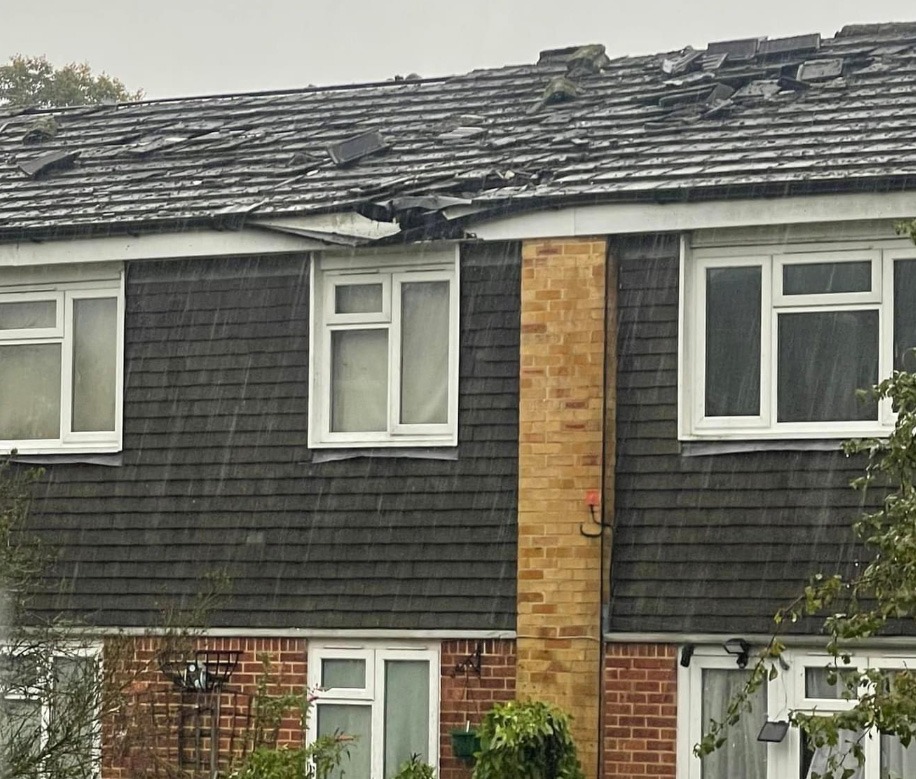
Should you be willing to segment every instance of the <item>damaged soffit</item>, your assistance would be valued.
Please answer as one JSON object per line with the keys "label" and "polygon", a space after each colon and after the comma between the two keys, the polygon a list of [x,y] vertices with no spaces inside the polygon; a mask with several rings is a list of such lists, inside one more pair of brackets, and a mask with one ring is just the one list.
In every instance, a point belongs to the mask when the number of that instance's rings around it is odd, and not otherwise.
{"label": "damaged soffit", "polygon": [[905,187],[916,181],[916,25],[856,25],[833,37],[751,38],[645,56],[610,57],[599,43],[547,51],[535,63],[480,70],[448,78],[418,79],[268,93],[178,99],[44,111],[0,112],[0,237],[91,232],[166,230],[208,225],[231,229],[255,223],[311,232],[315,216],[337,214],[357,215],[375,225],[326,230],[336,242],[383,239],[404,228],[444,231],[451,216],[583,202],[734,197],[774,192]]}

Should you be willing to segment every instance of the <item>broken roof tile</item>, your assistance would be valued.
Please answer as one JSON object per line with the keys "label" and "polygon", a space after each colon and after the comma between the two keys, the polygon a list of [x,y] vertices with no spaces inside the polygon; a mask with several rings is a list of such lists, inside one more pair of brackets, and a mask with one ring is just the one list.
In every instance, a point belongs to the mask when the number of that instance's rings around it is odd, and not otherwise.
{"label": "broken roof tile", "polygon": [[72,151],[60,150],[32,157],[18,164],[19,169],[29,177],[33,178],[54,170],[60,170],[72,167],[75,161],[80,155],[80,151]]}
{"label": "broken roof tile", "polygon": [[843,58],[831,58],[806,61],[799,66],[797,74],[798,81],[811,82],[832,79],[842,74],[844,62]]}
{"label": "broken roof tile", "polygon": [[816,51],[820,48],[821,38],[819,32],[814,34],[802,35],[760,41],[757,54],[762,57]]}
{"label": "broken roof tile", "polygon": [[327,151],[334,163],[340,167],[351,164],[365,157],[388,149],[392,145],[376,130],[371,130],[327,145]]}
{"label": "broken roof tile", "polygon": [[717,56],[723,54],[727,55],[729,61],[733,62],[753,59],[756,55],[760,39],[756,38],[747,38],[732,40],[715,42],[708,44],[706,51],[707,56]]}

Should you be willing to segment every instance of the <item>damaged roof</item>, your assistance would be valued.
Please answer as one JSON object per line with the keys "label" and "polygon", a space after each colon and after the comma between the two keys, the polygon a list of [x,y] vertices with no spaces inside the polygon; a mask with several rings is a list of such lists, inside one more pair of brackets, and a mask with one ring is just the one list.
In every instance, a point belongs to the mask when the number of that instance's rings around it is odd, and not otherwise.
{"label": "damaged roof", "polygon": [[480,70],[451,78],[404,78],[382,83],[255,94],[165,100],[42,111],[0,111],[0,237],[11,239],[32,236],[177,229],[196,226],[238,227],[242,221],[326,213],[356,213],[405,226],[441,226],[449,209],[481,215],[579,202],[690,200],[813,192],[916,188],[916,23],[848,26],[830,40],[816,35],[716,42],[704,49],[609,59],[600,44],[545,52],[535,64]]}

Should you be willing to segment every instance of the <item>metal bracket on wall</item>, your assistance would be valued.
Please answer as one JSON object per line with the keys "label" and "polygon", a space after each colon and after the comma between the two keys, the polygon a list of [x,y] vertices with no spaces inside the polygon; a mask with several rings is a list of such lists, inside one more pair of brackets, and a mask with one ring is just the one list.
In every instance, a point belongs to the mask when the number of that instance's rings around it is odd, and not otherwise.
{"label": "metal bracket on wall", "polygon": [[579,532],[583,536],[589,538],[595,538],[600,537],[605,529],[610,529],[612,526],[606,523],[599,517],[598,512],[601,502],[598,490],[587,490],[585,500],[588,507],[592,525],[598,528],[596,532],[588,532],[584,524],[580,524]]}
{"label": "metal bracket on wall", "polygon": [[466,674],[473,672],[479,677],[481,676],[482,658],[482,642],[478,641],[475,650],[464,659],[456,664],[452,674],[454,676],[462,672]]}

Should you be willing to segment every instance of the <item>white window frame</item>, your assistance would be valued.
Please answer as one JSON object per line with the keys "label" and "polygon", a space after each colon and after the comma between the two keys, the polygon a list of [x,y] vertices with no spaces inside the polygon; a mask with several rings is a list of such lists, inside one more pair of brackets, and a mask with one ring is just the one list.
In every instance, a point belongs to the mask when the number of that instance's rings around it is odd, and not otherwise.
{"label": "white window frame", "polygon": [[[52,717],[52,701],[42,697],[40,688],[28,688],[21,692],[10,692],[0,687],[0,698],[11,700],[38,701],[40,705],[40,720],[39,729],[40,747],[44,749],[47,739]],[[53,665],[56,660],[65,660],[75,658],[89,658],[96,661],[99,674],[98,683],[102,684],[102,647],[99,643],[84,646],[69,648],[54,653],[50,658],[40,662],[40,672],[53,673]],[[92,778],[97,779],[101,774],[101,711],[96,711],[90,747],[90,754],[93,765]],[[26,649],[0,647],[0,655],[9,656],[27,656],[31,653]],[[39,779],[46,774],[46,770],[39,770]]]}
{"label": "white window frame", "polygon": [[[404,249],[343,255],[328,254],[312,257],[311,270],[310,345],[309,363],[310,382],[308,444],[310,448],[457,446],[459,346],[459,251],[457,246],[439,246],[419,252]],[[417,281],[447,281],[449,285],[449,321],[447,422],[440,424],[405,424],[400,422],[400,288],[402,284]],[[386,430],[369,432],[335,432],[330,429],[331,385],[331,334],[337,330],[386,329],[388,333],[388,420]],[[383,289],[383,307],[381,312],[350,314],[335,313],[335,288],[345,284],[367,284],[381,282]]]}
{"label": "white window frame", "polygon": [[[885,435],[893,428],[894,416],[888,401],[880,402],[876,420],[777,422],[777,329],[780,313],[879,310],[878,379],[889,376],[893,362],[893,267],[896,260],[916,260],[916,250],[908,241],[904,247],[897,241],[750,247],[701,247],[693,250],[686,235],[681,245],[681,270],[679,361],[679,440],[818,439]],[[707,417],[705,413],[706,273],[708,268],[757,266],[761,268],[761,328],[760,413],[755,416]],[[791,295],[782,294],[782,268],[792,264],[864,261],[871,262],[871,290],[867,292]]]}
{"label": "white window frame", "polygon": [[[314,697],[314,704],[308,724],[307,737],[310,742],[317,738],[317,707],[323,703],[370,707],[372,742],[370,746],[370,763],[373,777],[382,777],[384,766],[385,668],[385,662],[393,660],[427,661],[429,665],[429,726],[428,761],[434,768],[438,767],[439,745],[439,718],[441,647],[436,643],[310,641],[308,648],[308,687]],[[366,684],[364,688],[321,688],[322,661],[328,659],[363,659],[366,663]]]}
{"label": "white window frame", "polygon": [[[56,319],[54,327],[0,331],[0,345],[20,344],[24,345],[61,344],[60,423],[58,438],[18,440],[0,438],[0,454],[8,454],[15,450],[19,454],[103,453],[120,451],[122,447],[123,423],[124,343],[125,283],[123,265],[86,269],[63,268],[58,271],[59,281],[49,281],[47,272],[41,277],[24,269],[15,275],[11,268],[0,275],[0,303],[54,300],[56,305]],[[72,431],[73,301],[92,298],[114,298],[117,304],[116,323],[115,412],[114,429],[110,431]]]}
{"label": "white window frame", "polygon": [[[702,779],[701,760],[693,755],[693,746],[700,741],[707,724],[702,718],[702,671],[712,669],[740,671],[733,656],[726,654],[721,645],[696,647],[688,667],[678,666],[678,694],[677,779]],[[806,669],[823,669],[832,665],[826,654],[800,650],[789,650],[782,656],[789,666],[788,671],[780,667],[775,677],[767,682],[767,716],[771,721],[788,720],[791,711],[813,714],[820,713],[828,714],[853,708],[854,700],[807,697],[805,679]],[[791,727],[782,742],[767,744],[767,779],[800,779],[802,740],[798,729]],[[841,664],[839,670],[861,671],[868,668],[916,670],[916,653],[864,651],[851,656],[849,665]],[[880,738],[870,732],[862,741],[866,768],[863,779],[878,779],[880,764]],[[751,715],[760,718],[759,711]],[[753,651],[749,667],[753,664]]]}

